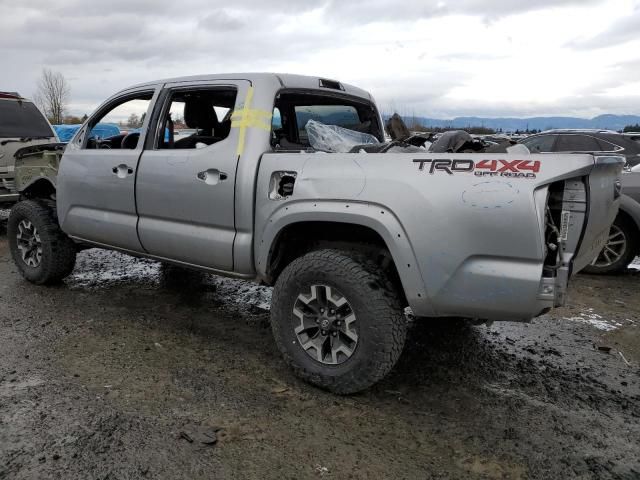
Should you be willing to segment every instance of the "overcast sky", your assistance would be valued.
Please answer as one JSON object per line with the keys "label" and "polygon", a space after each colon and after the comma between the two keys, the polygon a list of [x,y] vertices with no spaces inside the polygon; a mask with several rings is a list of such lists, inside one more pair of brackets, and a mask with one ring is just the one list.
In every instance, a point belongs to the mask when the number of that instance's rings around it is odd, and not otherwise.
{"label": "overcast sky", "polygon": [[14,90],[31,97],[43,66],[64,73],[72,89],[71,113],[90,113],[104,98],[131,84],[159,78],[206,73],[269,71],[319,75],[355,84],[372,92],[383,110],[441,118],[465,115],[500,116],[568,115],[590,117],[603,113],[640,114],[640,0],[461,0],[457,1],[403,0],[233,0],[111,0],[105,3],[82,0],[0,0],[0,90]]}

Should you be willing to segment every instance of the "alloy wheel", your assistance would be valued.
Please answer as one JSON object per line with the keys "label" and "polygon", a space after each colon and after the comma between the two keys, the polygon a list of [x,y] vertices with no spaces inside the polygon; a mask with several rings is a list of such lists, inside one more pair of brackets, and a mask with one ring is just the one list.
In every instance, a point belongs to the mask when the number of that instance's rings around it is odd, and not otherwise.
{"label": "alloy wheel", "polygon": [[41,263],[42,259],[42,243],[37,229],[33,223],[26,219],[24,219],[18,224],[17,239],[17,247],[20,252],[22,259],[27,266],[34,268],[38,267]]}
{"label": "alloy wheel", "polygon": [[627,246],[627,238],[623,230],[614,224],[611,227],[609,234],[608,240],[600,253],[593,261],[590,265],[597,267],[608,267],[618,261],[625,253]]}
{"label": "alloy wheel", "polygon": [[299,294],[294,305],[293,314],[300,322],[295,331],[300,347],[313,359],[323,364],[334,365],[342,364],[352,356],[358,344],[358,337],[355,313],[344,295],[334,288],[326,285],[311,285],[308,292],[304,292]]}

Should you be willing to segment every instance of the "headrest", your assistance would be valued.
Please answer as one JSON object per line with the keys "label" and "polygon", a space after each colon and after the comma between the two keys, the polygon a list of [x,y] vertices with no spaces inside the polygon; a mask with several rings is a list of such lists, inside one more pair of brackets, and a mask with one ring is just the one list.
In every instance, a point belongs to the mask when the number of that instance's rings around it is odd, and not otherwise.
{"label": "headrest", "polygon": [[211,130],[217,126],[218,122],[215,112],[211,104],[203,98],[194,98],[186,101],[184,109],[184,121],[189,128],[207,129]]}

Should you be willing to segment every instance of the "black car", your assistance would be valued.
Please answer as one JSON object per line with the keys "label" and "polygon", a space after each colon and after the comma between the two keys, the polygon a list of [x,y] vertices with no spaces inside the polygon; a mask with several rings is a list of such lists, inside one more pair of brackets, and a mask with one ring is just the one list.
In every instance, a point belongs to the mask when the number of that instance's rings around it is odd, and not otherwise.
{"label": "black car", "polygon": [[610,274],[623,272],[640,252],[640,172],[630,172],[631,168],[640,163],[640,144],[634,135],[623,135],[615,132],[603,130],[552,130],[530,136],[520,141],[533,153],[591,153],[624,155],[628,161],[622,179],[622,196],[619,212],[611,228],[608,242],[599,255],[584,271],[588,273]]}
{"label": "black car", "polygon": [[627,160],[627,167],[632,167],[640,163],[640,142],[636,141],[630,136],[623,135],[616,132],[604,130],[551,130],[527,137],[519,142],[530,148],[531,153],[546,153],[550,152],[557,153],[563,152],[572,153],[608,153],[625,156]]}

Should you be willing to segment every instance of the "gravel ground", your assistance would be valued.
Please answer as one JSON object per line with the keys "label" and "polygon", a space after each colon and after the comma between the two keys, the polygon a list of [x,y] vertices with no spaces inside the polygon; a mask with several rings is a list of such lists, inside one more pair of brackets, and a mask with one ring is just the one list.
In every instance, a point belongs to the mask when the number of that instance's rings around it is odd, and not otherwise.
{"label": "gravel ground", "polygon": [[10,260],[5,236],[0,238],[0,479],[40,479],[361,478],[439,478],[640,479],[640,270],[617,277],[577,276],[571,288],[570,305],[527,324],[504,323],[475,327],[444,320],[414,323],[399,366],[382,382],[359,396],[337,397],[299,382],[282,362],[272,340],[268,322],[269,290],[244,282],[197,275],[185,275],[149,261],[96,250],[82,251],[74,274],[58,287],[35,287],[22,280]]}

